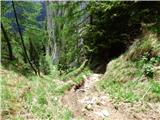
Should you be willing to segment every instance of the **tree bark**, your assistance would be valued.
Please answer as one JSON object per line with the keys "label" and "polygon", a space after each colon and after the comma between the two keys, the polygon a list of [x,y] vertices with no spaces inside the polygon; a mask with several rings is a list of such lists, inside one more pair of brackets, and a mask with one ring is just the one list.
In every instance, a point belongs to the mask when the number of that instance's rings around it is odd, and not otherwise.
{"label": "tree bark", "polygon": [[12,62],[13,58],[12,47],[9,39],[6,31],[5,30],[4,26],[3,25],[1,21],[1,28],[5,39],[7,43],[9,55],[9,58]]}
{"label": "tree bark", "polygon": [[31,39],[29,37],[29,49],[30,47],[29,51],[30,61],[32,61],[32,62],[36,68],[37,69],[37,73],[40,77],[39,61],[39,54]]}
{"label": "tree bark", "polygon": [[19,33],[21,40],[22,45],[26,59],[27,59],[31,67],[35,73],[36,75],[37,73],[37,72],[35,68],[33,66],[28,56],[26,48],[24,42],[23,38],[20,27],[18,20],[18,19],[15,7],[14,3],[12,0],[12,5],[14,13],[14,14],[16,21]]}
{"label": "tree bark", "polygon": [[[51,56],[52,60],[53,65],[54,64],[57,64],[59,62],[60,52],[60,48],[58,43],[57,36],[59,31],[58,26],[56,23],[55,19],[54,18],[60,14],[59,8],[52,9],[49,5],[53,4],[52,3],[52,1],[48,1],[47,4],[47,29],[49,37],[49,43],[47,47],[47,54]],[[54,2],[54,4],[59,4],[58,2]]]}

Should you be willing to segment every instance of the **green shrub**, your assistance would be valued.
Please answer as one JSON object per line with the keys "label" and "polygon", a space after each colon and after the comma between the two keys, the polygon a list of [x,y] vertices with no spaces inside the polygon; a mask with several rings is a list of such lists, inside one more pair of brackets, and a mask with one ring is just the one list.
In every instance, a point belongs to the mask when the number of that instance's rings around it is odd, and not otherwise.
{"label": "green shrub", "polygon": [[153,65],[151,64],[145,64],[143,70],[144,68],[144,74],[148,77],[153,78]]}
{"label": "green shrub", "polygon": [[42,56],[40,60],[40,70],[46,75],[50,73],[50,67],[49,62],[46,58],[45,56]]}
{"label": "green shrub", "polygon": [[157,56],[151,57],[150,54],[147,52],[143,54],[141,59],[140,59],[136,62],[136,66],[140,69],[142,68],[143,70],[143,74],[148,77],[153,78],[154,71],[153,70],[154,65],[160,62],[160,56]]}

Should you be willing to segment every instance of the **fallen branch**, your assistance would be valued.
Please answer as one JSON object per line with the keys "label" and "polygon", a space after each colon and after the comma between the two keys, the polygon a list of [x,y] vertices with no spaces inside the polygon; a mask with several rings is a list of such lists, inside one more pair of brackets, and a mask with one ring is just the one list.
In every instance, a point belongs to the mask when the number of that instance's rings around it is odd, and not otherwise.
{"label": "fallen branch", "polygon": [[150,86],[144,94],[139,100],[141,102],[148,93],[151,88]]}
{"label": "fallen branch", "polygon": [[85,60],[80,67],[73,71],[69,73],[62,78],[63,81],[65,81],[71,77],[76,76],[83,70],[88,60]]}

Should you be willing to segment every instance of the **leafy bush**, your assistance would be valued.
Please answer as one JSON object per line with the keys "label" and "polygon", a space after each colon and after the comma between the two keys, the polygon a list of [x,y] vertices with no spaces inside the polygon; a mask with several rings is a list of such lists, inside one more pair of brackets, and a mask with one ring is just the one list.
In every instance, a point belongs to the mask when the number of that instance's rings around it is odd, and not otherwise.
{"label": "leafy bush", "polygon": [[43,73],[44,74],[46,75],[51,73],[51,66],[50,68],[51,64],[51,61],[49,57],[50,56],[42,56],[40,60],[40,69]]}
{"label": "leafy bush", "polygon": [[151,64],[145,64],[143,70],[144,68],[144,74],[148,77],[153,78],[153,65]]}
{"label": "leafy bush", "polygon": [[140,60],[138,60],[136,64],[139,69],[141,69],[142,67],[144,75],[148,77],[153,78],[154,70],[153,69],[154,65],[160,62],[160,56],[151,57],[151,59],[149,53],[147,52],[148,53],[144,53],[144,54]]}

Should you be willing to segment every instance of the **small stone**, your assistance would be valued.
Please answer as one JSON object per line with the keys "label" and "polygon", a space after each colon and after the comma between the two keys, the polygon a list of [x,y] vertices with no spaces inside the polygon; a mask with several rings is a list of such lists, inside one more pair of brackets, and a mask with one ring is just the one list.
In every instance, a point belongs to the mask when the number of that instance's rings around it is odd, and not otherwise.
{"label": "small stone", "polygon": [[118,106],[114,106],[115,109],[118,110]]}
{"label": "small stone", "polygon": [[56,97],[53,99],[56,101],[59,99]]}
{"label": "small stone", "polygon": [[90,111],[91,110],[93,110],[92,105],[90,104],[88,104],[85,108]]}
{"label": "small stone", "polygon": [[85,112],[85,109],[83,107],[82,112]]}
{"label": "small stone", "polygon": [[109,116],[109,112],[107,110],[103,110],[102,112],[105,117]]}
{"label": "small stone", "polygon": [[96,102],[97,105],[100,106],[103,104],[100,102]]}
{"label": "small stone", "polygon": [[100,117],[104,118],[104,116],[102,112],[96,112],[94,113]]}
{"label": "small stone", "polygon": [[104,118],[109,116],[109,112],[106,110],[101,110],[103,111],[96,112],[94,113],[103,118]]}
{"label": "small stone", "polygon": [[37,99],[35,98],[33,98],[33,103],[37,103]]}

